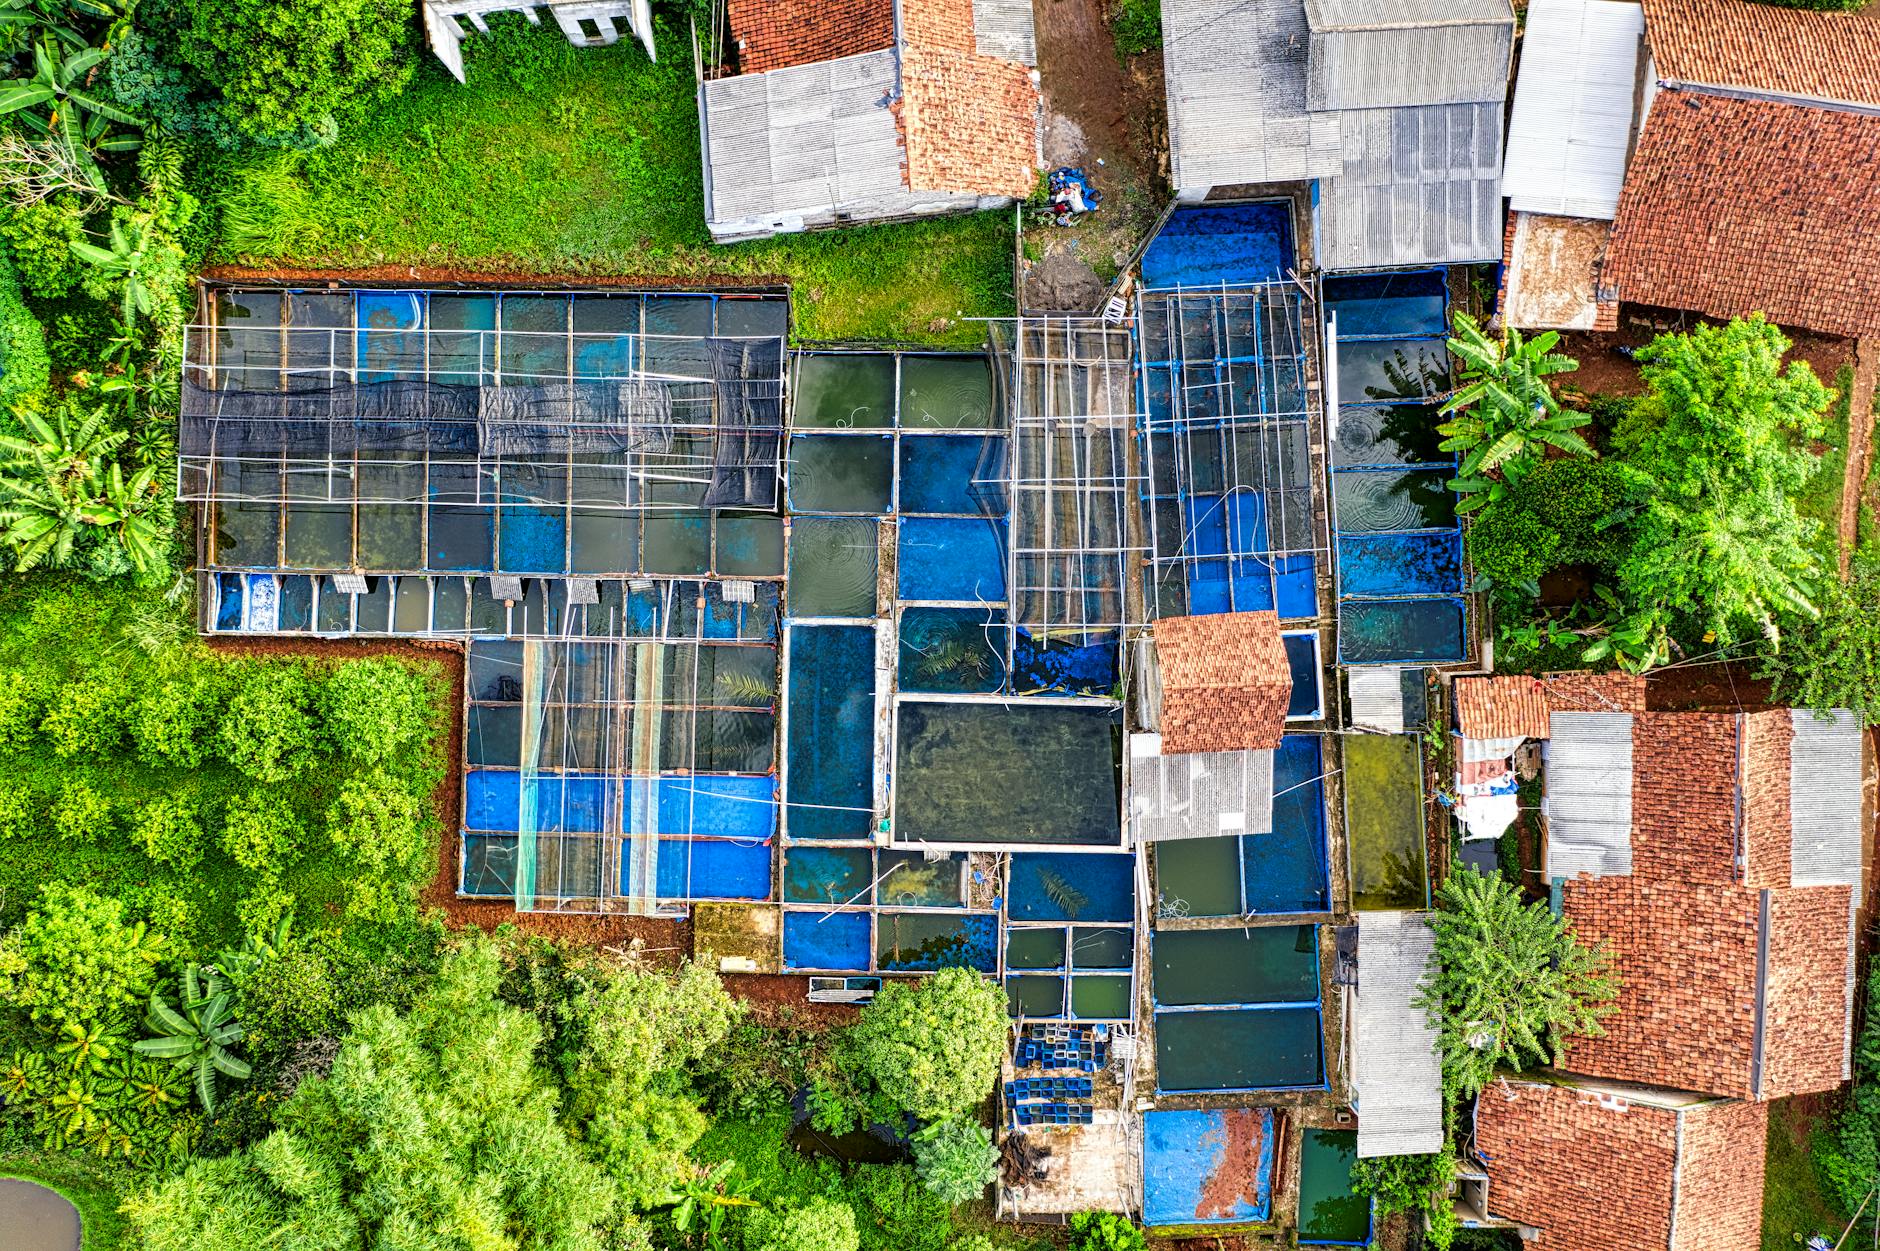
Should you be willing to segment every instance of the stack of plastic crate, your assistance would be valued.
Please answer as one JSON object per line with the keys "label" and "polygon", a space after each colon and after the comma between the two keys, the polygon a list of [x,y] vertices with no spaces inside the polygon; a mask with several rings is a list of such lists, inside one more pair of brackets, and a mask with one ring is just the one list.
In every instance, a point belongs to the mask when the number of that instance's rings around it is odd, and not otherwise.
{"label": "stack of plastic crate", "polygon": [[1094,1121],[1094,1073],[1107,1061],[1108,1027],[1057,1023],[1025,1025],[1014,1052],[1015,1079],[1004,1084],[1003,1093],[1011,1128],[1088,1125]]}

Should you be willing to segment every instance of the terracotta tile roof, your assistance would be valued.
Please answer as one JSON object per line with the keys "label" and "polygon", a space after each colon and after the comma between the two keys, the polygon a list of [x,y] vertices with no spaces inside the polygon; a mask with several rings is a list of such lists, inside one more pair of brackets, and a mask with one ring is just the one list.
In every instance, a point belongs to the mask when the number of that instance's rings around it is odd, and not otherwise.
{"label": "terracotta tile roof", "polygon": [[1767,1126],[1767,1104],[1716,1102],[1676,1108],[1565,1086],[1514,1080],[1493,1085],[1477,1099],[1475,1143],[1489,1164],[1488,1213],[1540,1228],[1537,1246],[1545,1251],[1613,1251],[1618,1248],[1666,1251],[1739,1251],[1759,1245]]}
{"label": "terracotta tile roof", "polygon": [[1646,681],[1643,676],[1623,673],[1562,672],[1544,675],[1543,692],[1550,712],[1641,712],[1645,709]]}
{"label": "terracotta tile roof", "polygon": [[[1573,1040],[1562,1068],[1588,1076],[1743,1098],[1768,1098],[1832,1088],[1839,1083],[1851,1007],[1847,993],[1850,887],[1791,887],[1788,864],[1790,723],[1787,709],[1751,713],[1643,712],[1633,714],[1632,875],[1574,879],[1563,886],[1563,911],[1582,941],[1609,943],[1620,988],[1615,1012],[1603,1021],[1604,1037]],[[1759,944],[1763,946],[1761,1055],[1757,1054]]]}
{"label": "terracotta tile roof", "polygon": [[1865,12],[1852,14],[1804,11],[1744,0],[1645,0],[1647,39],[1660,79],[1854,103],[1880,104],[1880,19]]}
{"label": "terracotta tile roof", "polygon": [[1453,684],[1458,728],[1464,737],[1473,739],[1526,738],[1546,738],[1548,734],[1548,710],[1540,679],[1523,675],[1457,678]]}
{"label": "terracotta tile roof", "polygon": [[1274,611],[1163,618],[1154,623],[1153,633],[1163,689],[1160,729],[1165,754],[1271,749],[1279,747],[1291,691],[1291,676]]}
{"label": "terracotta tile roof", "polygon": [[907,181],[911,190],[1026,197],[1035,189],[1039,138],[1039,94],[1028,69],[1017,62],[977,53],[972,0],[908,0],[902,7],[902,98],[897,105],[907,156]]}
{"label": "terracotta tile roof", "polygon": [[738,47],[740,72],[755,73],[814,63],[891,48],[894,43],[894,0],[727,0],[727,22],[732,42]]}
{"label": "terracotta tile roof", "polygon": [[1763,311],[1775,323],[1855,337],[1880,330],[1880,230],[1880,116],[1666,89],[1653,103],[1628,172],[1600,281],[1625,301],[1728,317]]}

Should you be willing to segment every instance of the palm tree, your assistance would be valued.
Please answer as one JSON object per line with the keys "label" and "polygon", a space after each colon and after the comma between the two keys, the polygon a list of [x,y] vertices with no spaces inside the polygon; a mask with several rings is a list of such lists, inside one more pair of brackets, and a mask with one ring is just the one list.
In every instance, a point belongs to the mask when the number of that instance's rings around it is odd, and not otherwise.
{"label": "palm tree", "polygon": [[120,465],[112,457],[127,435],[107,428],[104,409],[94,411],[73,427],[70,410],[62,406],[50,420],[22,408],[15,412],[29,437],[0,435],[0,541],[14,549],[16,571],[25,571],[43,564],[58,566],[70,563],[78,540],[92,528],[108,529],[115,534],[135,567],[142,571],[160,563],[165,530],[160,520],[149,515],[156,495],[156,466],[147,466],[127,480]]}
{"label": "palm tree", "polygon": [[250,1066],[227,1049],[244,1038],[244,1028],[233,1019],[232,989],[219,974],[191,962],[184,970],[184,996],[178,1011],[158,992],[152,992],[146,1024],[158,1036],[133,1043],[134,1052],[157,1059],[167,1059],[179,1067],[193,1070],[195,1090],[205,1112],[214,1113],[215,1072],[241,1081],[251,1076]]}
{"label": "palm tree", "polygon": [[1464,386],[1445,401],[1440,411],[1453,418],[1437,428],[1445,437],[1440,450],[1462,453],[1456,478],[1447,485],[1465,497],[1458,510],[1468,512],[1502,496],[1552,447],[1577,456],[1593,456],[1595,451],[1576,430],[1590,422],[1589,415],[1560,408],[1546,377],[1578,369],[1577,360],[1554,352],[1559,334],[1549,330],[1529,340],[1509,327],[1499,341],[1488,338],[1473,319],[1459,311],[1454,318],[1455,334],[1447,340],[1449,349],[1464,362]]}

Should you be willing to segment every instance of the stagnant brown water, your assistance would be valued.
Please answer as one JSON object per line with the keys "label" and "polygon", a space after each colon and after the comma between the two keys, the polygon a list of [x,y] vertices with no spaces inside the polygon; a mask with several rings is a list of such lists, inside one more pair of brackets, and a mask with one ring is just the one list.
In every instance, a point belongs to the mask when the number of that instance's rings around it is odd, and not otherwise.
{"label": "stagnant brown water", "polygon": [[10,1251],[78,1251],[81,1243],[81,1222],[76,1208],[64,1197],[50,1188],[22,1180],[0,1179],[0,1242]]}

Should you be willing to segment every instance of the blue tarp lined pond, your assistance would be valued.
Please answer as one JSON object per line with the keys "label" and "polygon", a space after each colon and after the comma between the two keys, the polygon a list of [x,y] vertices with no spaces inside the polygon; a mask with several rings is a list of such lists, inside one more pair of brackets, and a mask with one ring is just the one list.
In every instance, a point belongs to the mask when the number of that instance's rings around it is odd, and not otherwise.
{"label": "blue tarp lined pond", "polygon": [[1270,1217],[1276,1154],[1275,1117],[1271,1108],[1217,1110],[1159,1110],[1143,1115],[1143,1222],[1150,1227],[1263,1222]]}
{"label": "blue tarp lined pond", "polygon": [[1178,208],[1146,249],[1141,265],[1143,285],[1148,288],[1225,284],[1242,285],[1274,281],[1283,277],[1286,269],[1296,263],[1290,204],[1286,201],[1263,201],[1251,203]]}

